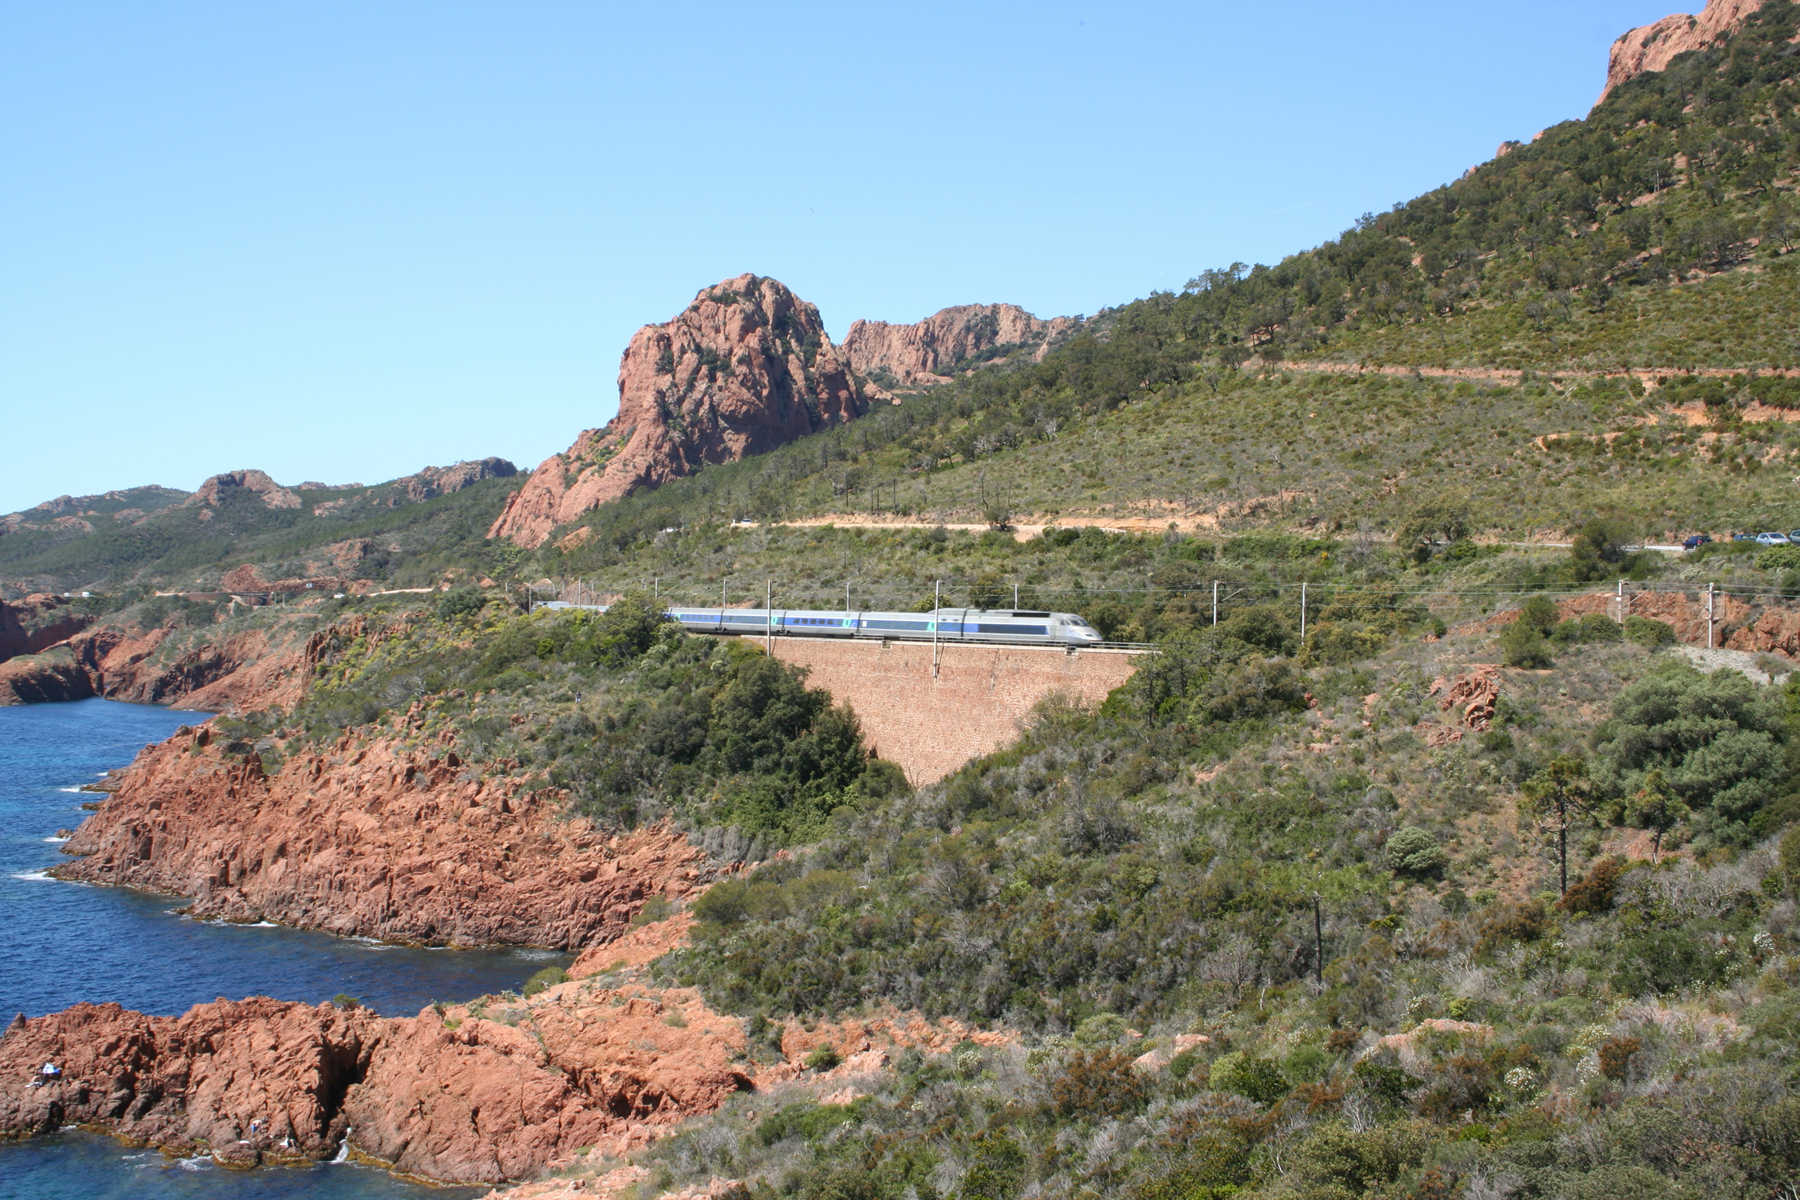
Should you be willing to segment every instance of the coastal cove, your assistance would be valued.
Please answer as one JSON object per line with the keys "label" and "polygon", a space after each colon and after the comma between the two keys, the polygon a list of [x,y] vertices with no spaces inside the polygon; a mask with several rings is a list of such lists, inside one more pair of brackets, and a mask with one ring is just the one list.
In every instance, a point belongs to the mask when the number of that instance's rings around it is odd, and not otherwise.
{"label": "coastal cove", "polygon": [[[196,721],[196,714],[95,699],[69,703],[0,708],[0,902],[9,928],[0,952],[0,1011],[38,1016],[81,1002],[110,1002],[150,1014],[174,1015],[219,997],[268,996],[317,1004],[346,993],[383,1015],[410,1015],[435,1000],[454,1001],[517,987],[535,970],[569,962],[569,955],[532,949],[434,950],[391,945],[275,926],[199,921],[180,914],[184,899],[128,889],[58,882],[44,873],[63,861],[58,830],[74,829],[87,814],[80,806],[101,796],[75,789],[130,761],[140,748]],[[348,1197],[448,1196],[443,1189],[421,1189],[379,1171],[333,1165],[238,1174],[198,1163],[174,1164],[160,1155],[71,1131],[44,1140],[0,1146],[0,1195],[41,1196]]]}

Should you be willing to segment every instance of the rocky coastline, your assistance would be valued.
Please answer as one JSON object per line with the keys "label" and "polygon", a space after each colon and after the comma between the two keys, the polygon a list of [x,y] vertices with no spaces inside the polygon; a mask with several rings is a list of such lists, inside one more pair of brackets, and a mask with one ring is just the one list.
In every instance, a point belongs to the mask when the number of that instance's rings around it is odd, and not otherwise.
{"label": "rocky coastline", "polygon": [[[694,1113],[710,1111],[735,1091],[751,1087],[740,1021],[711,1012],[693,992],[570,980],[527,999],[509,994],[387,1019],[360,1009],[253,998],[198,1005],[179,1017],[153,1017],[109,1005],[80,1004],[41,1018],[16,1017],[0,1040],[0,1136],[34,1136],[74,1124],[176,1155],[209,1154],[223,1166],[292,1165],[343,1155],[442,1183],[496,1183],[533,1178],[587,1149],[620,1155]],[[40,1084],[37,1074],[45,1062],[57,1065],[60,1076]]]}
{"label": "rocky coastline", "polygon": [[63,847],[76,859],[53,872],[63,880],[122,885],[188,897],[195,916],[242,921],[266,920],[348,936],[437,945],[529,944],[573,951],[621,936],[650,897],[683,900],[711,878],[702,853],[677,831],[656,827],[621,836],[603,835],[584,819],[564,820],[564,795],[497,770],[475,772],[445,747],[409,747],[395,738],[348,735],[314,753],[298,754],[269,775],[254,750],[233,752],[202,725],[142,751],[115,791]]}

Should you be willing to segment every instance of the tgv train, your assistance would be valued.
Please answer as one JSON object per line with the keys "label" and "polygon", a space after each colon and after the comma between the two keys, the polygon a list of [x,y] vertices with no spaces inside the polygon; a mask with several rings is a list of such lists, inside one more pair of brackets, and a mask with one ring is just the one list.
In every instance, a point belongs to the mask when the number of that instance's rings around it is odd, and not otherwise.
{"label": "tgv train", "polygon": [[[1077,614],[1038,611],[941,608],[932,613],[679,607],[668,608],[667,615],[691,632],[700,633],[967,642],[982,642],[1080,647],[1102,643],[1102,635]],[[558,601],[542,605],[551,608],[582,608],[602,612],[606,606],[574,605]]]}
{"label": "tgv train", "polygon": [[979,642],[1074,646],[1093,645],[1103,640],[1099,632],[1077,614],[1034,611],[945,608],[923,613],[861,611],[774,610],[681,607],[668,609],[668,615],[691,632],[762,635],[770,631],[776,635],[905,640]]}

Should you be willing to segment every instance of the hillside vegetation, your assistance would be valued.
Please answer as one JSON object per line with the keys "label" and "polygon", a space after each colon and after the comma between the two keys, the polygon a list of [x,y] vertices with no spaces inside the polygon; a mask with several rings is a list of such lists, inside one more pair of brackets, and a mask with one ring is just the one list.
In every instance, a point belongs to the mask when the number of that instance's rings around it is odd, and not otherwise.
{"label": "hillside vegetation", "polygon": [[[437,583],[446,569],[502,575],[519,560],[516,547],[487,541],[484,535],[518,481],[489,478],[452,493],[414,502],[395,486],[307,489],[300,507],[272,507],[248,489],[226,490],[213,505],[167,503],[143,516],[118,522],[118,504],[88,506],[91,518],[80,523],[17,528],[0,537],[0,575],[25,587],[116,592],[132,585],[216,586],[219,576],[240,563],[257,564],[269,580],[314,575],[339,575],[386,580],[394,587]],[[353,550],[347,567],[338,549]]]}
{"label": "hillside vegetation", "polygon": [[[1768,835],[1800,812],[1792,771],[1800,690],[1759,688],[1732,672],[1708,677],[1665,652],[1619,642],[1571,645],[1548,673],[1503,672],[1492,728],[1476,735],[1431,682],[1493,658],[1491,640],[1422,641],[1354,667],[1301,672],[1223,637],[1195,644],[1181,673],[1143,673],[1097,712],[1047,702],[1020,743],[933,787],[838,815],[815,849],[711,890],[697,906],[702,935],[670,970],[765,1029],[896,1005],[1024,1032],[1019,1049],[965,1047],[946,1060],[902,1059],[865,1100],[777,1109],[749,1127],[731,1113],[654,1152],[672,1181],[726,1173],[769,1195],[1471,1196],[1771,1196],[1800,1169],[1798,835]],[[1559,894],[1557,787],[1568,790],[1568,893]]]}
{"label": "hillside vegetation", "polygon": [[[1755,373],[1800,367],[1800,289],[1795,169],[1800,166],[1800,90],[1794,82],[1794,5],[1766,4],[1730,42],[1619,87],[1588,119],[1561,124],[1456,182],[1360,222],[1337,240],[1269,267],[1204,271],[1185,288],[1114,309],[1038,364],[982,371],[818,437],[608,506],[582,520],[590,539],[546,568],[582,574],[666,527],[707,520],[861,511],[968,520],[1029,515],[1048,520],[1162,515],[1200,524],[1396,523],[1421,490],[1462,486],[1478,494],[1480,527],[1516,533],[1562,526],[1608,506],[1646,514],[1668,529],[1770,522],[1780,502],[1756,484],[1755,471],[1780,467],[1794,447],[1786,422],[1740,420],[1800,406],[1800,383]],[[1364,363],[1487,371],[1469,380],[1354,378],[1313,369]],[[1680,379],[1695,367],[1741,373],[1736,380]],[[1627,369],[1647,373],[1635,381],[1578,375]],[[1685,419],[1669,409],[1698,398],[1704,411]],[[1647,392],[1645,384],[1667,376],[1678,386]]]}

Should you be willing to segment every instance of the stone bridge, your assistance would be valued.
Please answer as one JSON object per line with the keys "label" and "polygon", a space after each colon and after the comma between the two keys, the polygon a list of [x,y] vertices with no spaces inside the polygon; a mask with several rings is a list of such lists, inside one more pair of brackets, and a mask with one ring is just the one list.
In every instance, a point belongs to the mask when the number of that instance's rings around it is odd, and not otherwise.
{"label": "stone bridge", "polygon": [[824,688],[858,714],[867,741],[881,757],[899,764],[915,787],[937,781],[972,759],[995,750],[1015,739],[1021,722],[1040,699],[1058,690],[1096,704],[1129,678],[1138,662],[1136,652],[944,643],[938,649],[938,670],[933,670],[934,647],[929,643],[833,640],[781,636],[772,640],[776,658],[809,669],[809,684]]}

